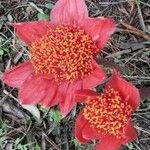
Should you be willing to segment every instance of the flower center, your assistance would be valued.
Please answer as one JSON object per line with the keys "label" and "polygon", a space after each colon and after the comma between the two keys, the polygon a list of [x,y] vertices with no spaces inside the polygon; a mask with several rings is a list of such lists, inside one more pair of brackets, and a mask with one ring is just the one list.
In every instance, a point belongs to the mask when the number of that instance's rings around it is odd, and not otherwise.
{"label": "flower center", "polygon": [[84,76],[89,74],[93,69],[92,62],[93,57],[98,51],[99,50],[95,42],[93,42],[91,37],[85,33],[85,31],[77,27],[73,27],[66,25],[61,25],[57,27],[55,28],[57,29],[50,29],[42,38],[37,41],[33,42],[31,46],[31,61],[35,70],[36,73],[41,74],[46,74],[53,75],[55,79],[55,81],[62,82],[60,81],[71,80],[69,81],[74,80],[79,78],[83,78]]}
{"label": "flower center", "polygon": [[90,98],[87,98],[85,102],[85,107],[83,111],[83,116],[84,114],[85,119],[87,119],[90,124],[90,125],[92,128],[96,128],[100,134],[104,135],[108,134],[112,135],[117,136],[115,137],[119,138],[123,137],[124,133],[125,133],[124,128],[128,121],[130,116],[133,111],[131,106],[127,103],[129,102],[123,102],[118,92],[113,89],[110,86],[106,91],[96,98],[91,100]]}

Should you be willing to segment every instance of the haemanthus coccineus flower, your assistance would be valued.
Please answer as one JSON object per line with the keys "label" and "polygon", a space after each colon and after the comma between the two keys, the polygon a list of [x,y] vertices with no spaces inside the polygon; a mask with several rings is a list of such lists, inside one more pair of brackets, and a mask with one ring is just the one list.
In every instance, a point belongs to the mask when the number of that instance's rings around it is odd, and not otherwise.
{"label": "haemanthus coccineus flower", "polygon": [[77,117],[76,119],[75,130],[75,135],[78,140],[82,143],[86,143],[91,139],[97,139],[100,141],[99,142],[95,148],[95,150],[118,150],[121,145],[121,144],[125,144],[133,140],[137,137],[136,132],[131,122],[131,115],[135,110],[139,104],[140,98],[138,89],[135,87],[130,83],[121,78],[116,72],[114,72],[111,79],[110,80],[106,85],[105,90],[103,93],[99,93],[93,92],[89,90],[77,91],[76,94],[76,99],[79,100],[85,104],[84,108],[83,109]]}
{"label": "haemanthus coccineus flower", "polygon": [[88,18],[88,11],[84,0],[58,0],[58,1],[51,12],[51,21],[38,21],[18,23],[13,24],[15,29],[16,29],[16,33],[29,47],[31,55],[31,59],[28,61],[20,65],[5,73],[4,74],[2,80],[10,86],[19,88],[19,98],[22,104],[33,104],[40,103],[45,106],[50,107],[59,104],[61,111],[63,116],[67,115],[72,108],[75,104],[73,97],[73,95],[76,90],[93,88],[102,82],[106,76],[105,72],[104,72],[100,66],[98,66],[94,60],[94,56],[102,49],[115,29],[115,25],[114,20],[106,18]]}

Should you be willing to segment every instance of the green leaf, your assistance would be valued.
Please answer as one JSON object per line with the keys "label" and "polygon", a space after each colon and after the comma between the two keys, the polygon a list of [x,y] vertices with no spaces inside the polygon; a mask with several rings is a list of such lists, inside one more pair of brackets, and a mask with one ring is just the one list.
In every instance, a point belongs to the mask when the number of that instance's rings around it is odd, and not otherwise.
{"label": "green leaf", "polygon": [[80,150],[84,150],[84,148],[77,139],[72,139],[71,142],[72,143],[74,144],[76,149]]}
{"label": "green leaf", "polygon": [[46,114],[48,111],[48,109],[41,106],[40,105],[38,109],[43,113]]}
{"label": "green leaf", "polygon": [[0,45],[0,55],[1,57],[4,53],[3,47]]}
{"label": "green leaf", "polygon": [[51,10],[52,9],[54,5],[51,3],[47,3],[45,6],[49,9]]}
{"label": "green leaf", "polygon": [[7,126],[4,122],[0,121],[0,136],[1,136],[7,132]]}
{"label": "green leaf", "polygon": [[81,144],[77,141],[79,140],[74,139],[70,141],[75,145],[75,147],[81,146]]}
{"label": "green leaf", "polygon": [[34,150],[41,150],[40,146],[36,143],[35,148],[34,146]]}
{"label": "green leaf", "polygon": [[38,20],[49,20],[49,15],[47,15],[43,13],[38,13],[37,18],[38,16]]}
{"label": "green leaf", "polygon": [[53,117],[54,122],[58,122],[57,123],[61,121],[62,117],[60,111],[56,110],[58,111],[54,111],[53,114],[52,119]]}
{"label": "green leaf", "polygon": [[[15,145],[17,145],[20,143],[21,139],[19,138],[18,137],[15,141]],[[20,146],[21,145],[19,145],[19,146]]]}
{"label": "green leaf", "polygon": [[128,145],[127,143],[127,147],[131,150],[135,149],[134,148],[134,147],[133,143],[129,143]]}

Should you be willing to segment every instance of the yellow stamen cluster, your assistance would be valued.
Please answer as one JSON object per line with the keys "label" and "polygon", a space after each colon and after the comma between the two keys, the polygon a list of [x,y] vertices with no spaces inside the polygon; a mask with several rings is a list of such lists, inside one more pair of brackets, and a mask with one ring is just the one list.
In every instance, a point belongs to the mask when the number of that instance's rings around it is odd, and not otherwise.
{"label": "yellow stamen cluster", "polygon": [[31,61],[36,72],[36,73],[43,74],[48,74],[53,75],[56,81],[60,82],[66,80],[67,80],[71,81],[79,78],[83,78],[86,74],[87,75],[93,70],[92,61],[94,54],[98,52],[98,49],[95,43],[96,42],[93,42],[91,37],[85,33],[85,31],[77,27],[73,27],[66,25],[60,25],[54,29],[50,29],[47,33],[47,34],[37,41],[33,42],[30,49],[31,51]]}
{"label": "yellow stamen cluster", "polygon": [[128,120],[131,115],[132,111],[133,111],[131,106],[127,103],[129,102],[123,102],[118,92],[113,89],[114,88],[109,87],[106,91],[98,96],[94,99],[87,98],[85,102],[85,107],[83,113],[83,114],[86,120],[87,119],[90,124],[90,125],[92,128],[96,128],[100,134],[104,135],[108,134],[116,136],[118,138],[122,137],[124,134],[124,128]]}

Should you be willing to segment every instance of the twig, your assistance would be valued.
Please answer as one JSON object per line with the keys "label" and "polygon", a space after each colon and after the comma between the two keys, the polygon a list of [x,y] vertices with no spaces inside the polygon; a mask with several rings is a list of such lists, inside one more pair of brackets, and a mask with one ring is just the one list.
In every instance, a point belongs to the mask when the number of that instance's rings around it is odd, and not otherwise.
{"label": "twig", "polygon": [[14,129],[4,135],[7,136],[9,136],[12,135],[10,136],[15,135],[19,133],[22,133],[23,134],[23,138],[27,135],[22,131],[22,127],[18,127],[20,128],[11,128]]}
{"label": "twig", "polygon": [[5,90],[3,90],[3,93],[6,94],[0,101],[0,107],[2,105],[7,98],[8,97],[10,96],[10,98],[12,94],[10,93],[15,89],[13,89],[9,92],[8,92]]}
{"label": "twig", "polygon": [[142,150],[141,149],[138,145],[134,143],[134,144],[138,150]]}
{"label": "twig", "polygon": [[134,116],[141,118],[142,120],[148,123],[150,122],[150,120],[142,116],[137,113],[134,113]]}
{"label": "twig", "polygon": [[111,57],[115,57],[119,56],[130,53],[131,51],[129,48],[128,50],[124,50],[113,53],[108,56],[107,57],[107,58]]}
{"label": "twig", "polygon": [[133,78],[142,79],[150,80],[150,77],[138,76],[128,76],[124,75],[125,78],[128,78],[135,79]]}
{"label": "twig", "polygon": [[142,109],[138,109],[138,112],[145,111],[146,111],[150,110],[150,105],[148,108]]}
{"label": "twig", "polygon": [[43,131],[42,133],[46,139],[56,150],[60,150],[60,148],[47,136]]}
{"label": "twig", "polygon": [[44,14],[43,10],[37,7],[33,2],[29,2],[29,4],[33,7],[40,13]]}
{"label": "twig", "polygon": [[141,26],[144,32],[146,32],[146,29],[144,21],[141,10],[140,6],[140,2],[139,2],[136,0],[137,10],[138,8],[139,19]]}
{"label": "twig", "polygon": [[150,7],[150,4],[140,1],[141,4],[145,5]]}
{"label": "twig", "polygon": [[129,0],[123,0],[125,1],[113,2],[98,2],[102,5],[117,5],[117,4],[129,2]]}
{"label": "twig", "polygon": [[[141,33],[137,31],[126,29],[121,29],[120,32],[126,32],[134,34],[142,37],[147,40],[150,40],[150,36],[146,35],[143,31],[143,33]],[[140,31],[140,30],[139,29],[139,31]]]}
{"label": "twig", "polygon": [[41,143],[42,147],[42,150],[46,150],[46,144],[45,140],[44,136],[45,138],[43,131],[42,134],[42,145]]}
{"label": "twig", "polygon": [[145,133],[149,134],[150,136],[150,132],[145,130],[141,127],[135,126],[136,129]]}
{"label": "twig", "polygon": [[3,90],[3,93],[7,95],[5,96],[8,96],[12,98],[18,102],[18,101],[19,100],[10,93],[14,90],[13,89],[9,92],[5,90]]}
{"label": "twig", "polygon": [[150,40],[150,36],[148,35],[144,32],[126,23],[122,22],[121,23],[122,25],[128,29],[121,29],[117,31],[126,32],[133,33],[134,34],[142,37],[147,40]]}
{"label": "twig", "polygon": [[69,150],[68,138],[67,137],[67,131],[64,136],[65,136],[64,139],[65,137],[66,145],[66,150]]}

